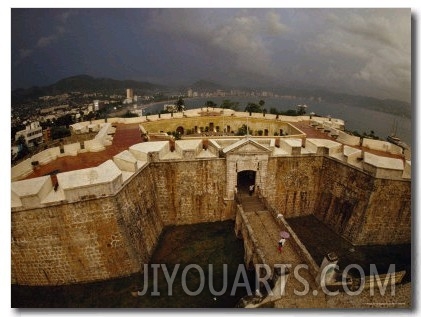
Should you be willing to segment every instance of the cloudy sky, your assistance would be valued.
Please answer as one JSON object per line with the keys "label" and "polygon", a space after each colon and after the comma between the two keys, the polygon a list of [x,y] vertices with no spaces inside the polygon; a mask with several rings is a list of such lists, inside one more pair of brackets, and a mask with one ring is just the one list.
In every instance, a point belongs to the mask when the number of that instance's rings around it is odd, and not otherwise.
{"label": "cloudy sky", "polygon": [[119,79],[132,79],[172,85],[188,85],[199,79],[206,79],[225,84],[258,87],[269,85],[281,85],[299,87],[319,87],[342,92],[411,101],[411,9],[12,9],[11,21],[12,89],[29,86],[50,84],[64,77],[80,74]]}

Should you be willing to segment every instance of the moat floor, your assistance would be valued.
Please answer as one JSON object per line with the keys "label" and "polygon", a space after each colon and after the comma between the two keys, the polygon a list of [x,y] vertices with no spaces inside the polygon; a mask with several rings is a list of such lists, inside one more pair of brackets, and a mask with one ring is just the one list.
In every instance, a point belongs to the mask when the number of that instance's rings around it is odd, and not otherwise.
{"label": "moat floor", "polygon": [[411,244],[388,246],[382,246],[378,245],[370,246],[355,246],[343,239],[312,215],[286,219],[312,256],[318,265],[320,265],[325,255],[330,252],[335,252],[339,257],[338,265],[342,271],[349,264],[359,264],[367,275],[370,271],[370,264],[375,264],[379,274],[387,273],[390,264],[395,264],[396,271],[405,270],[407,272],[402,282],[409,282],[411,279]]}

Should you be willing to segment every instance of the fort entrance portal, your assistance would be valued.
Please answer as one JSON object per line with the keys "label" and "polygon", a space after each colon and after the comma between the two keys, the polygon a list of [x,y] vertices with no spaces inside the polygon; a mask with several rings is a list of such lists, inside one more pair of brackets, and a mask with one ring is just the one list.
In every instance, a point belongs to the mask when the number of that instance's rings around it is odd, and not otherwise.
{"label": "fort entrance portal", "polygon": [[237,175],[237,188],[239,192],[248,192],[250,184],[251,185],[255,185],[256,177],[256,171],[250,170],[243,170],[245,171],[238,172]]}
{"label": "fort entrance portal", "polygon": [[248,138],[244,138],[236,142],[225,148],[223,151],[226,156],[227,172],[227,195],[226,199],[230,200],[234,199],[235,186],[242,186],[237,188],[238,190],[242,190],[244,185],[247,192],[249,186],[253,184],[255,185],[255,190],[259,189],[259,193],[265,197],[267,169],[270,150],[266,147]]}

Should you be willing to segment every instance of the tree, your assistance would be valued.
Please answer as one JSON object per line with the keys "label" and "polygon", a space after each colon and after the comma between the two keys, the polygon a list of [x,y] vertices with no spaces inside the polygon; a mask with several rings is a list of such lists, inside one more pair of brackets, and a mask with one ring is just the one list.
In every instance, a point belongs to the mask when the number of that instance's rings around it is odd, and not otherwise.
{"label": "tree", "polygon": [[235,111],[238,111],[239,109],[239,102],[235,102],[228,100],[223,100],[222,105],[221,103],[220,108],[227,109],[231,109]]}
{"label": "tree", "polygon": [[176,106],[177,112],[181,112],[184,111],[185,107],[185,103],[183,99],[180,96],[179,98],[175,104]]}
{"label": "tree", "polygon": [[18,153],[17,158],[21,158],[29,154],[29,149],[27,144],[26,141],[25,137],[22,135],[20,135],[16,142],[16,144],[18,147]]}
{"label": "tree", "polygon": [[55,120],[55,126],[66,126],[68,129],[69,125],[71,125],[75,123],[73,118],[71,114],[66,114],[66,115],[59,117]]}
{"label": "tree", "polygon": [[269,111],[270,114],[278,115],[279,113],[280,112],[276,109],[277,108],[271,107]]}
{"label": "tree", "polygon": [[95,113],[91,111],[85,116],[86,121],[87,120],[88,121],[90,121],[95,118]]}
{"label": "tree", "polygon": [[205,106],[209,108],[209,107],[213,108],[217,107],[217,104],[215,102],[208,100],[210,101],[206,101]]}
{"label": "tree", "polygon": [[250,112],[261,113],[262,111],[261,105],[253,103],[248,103],[246,107],[245,106],[245,111],[248,112]]}
{"label": "tree", "polygon": [[260,100],[258,104],[262,107],[264,106],[265,102],[264,100]]}
{"label": "tree", "polygon": [[139,116],[135,113],[130,112],[130,110],[127,110],[127,112],[121,116],[124,118],[138,117]]}
{"label": "tree", "polygon": [[296,116],[298,115],[296,111],[292,109],[288,109],[288,110],[280,112],[281,115],[292,116]]}
{"label": "tree", "polygon": [[60,127],[52,127],[51,130],[51,137],[53,140],[60,139],[67,137],[71,135],[71,130],[63,126],[58,126]]}
{"label": "tree", "polygon": [[16,126],[11,127],[11,140],[15,140],[15,136],[18,131],[25,130],[25,125],[21,124]]}
{"label": "tree", "polygon": [[249,129],[246,124],[243,124],[238,130],[237,135],[241,136],[246,135],[247,135],[247,130],[250,135],[252,134],[252,130]]}
{"label": "tree", "polygon": [[306,112],[306,106],[304,105],[298,105],[300,106],[296,106],[298,107],[297,114],[298,115],[304,115]]}

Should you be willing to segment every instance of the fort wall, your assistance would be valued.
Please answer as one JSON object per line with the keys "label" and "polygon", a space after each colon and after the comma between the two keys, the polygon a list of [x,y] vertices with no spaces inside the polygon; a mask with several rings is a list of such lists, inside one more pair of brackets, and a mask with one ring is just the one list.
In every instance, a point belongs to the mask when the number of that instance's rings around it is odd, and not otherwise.
{"label": "fort wall", "polygon": [[320,170],[323,163],[323,156],[304,156],[302,157],[285,157],[281,159],[277,158],[270,158],[268,164],[267,193],[266,198],[269,204],[286,218],[290,217],[294,217],[312,214],[314,210],[320,190],[321,175]]}
{"label": "fort wall", "polygon": [[126,242],[127,238],[121,228],[122,223],[118,221],[120,217],[116,213],[115,202],[113,198],[108,197],[101,199],[97,199],[53,206],[12,213],[12,239],[11,243],[12,257],[12,283],[27,285],[56,285],[91,281],[110,278],[138,271],[140,267],[130,255],[132,247]]}
{"label": "fort wall", "polygon": [[274,120],[264,117],[259,117],[255,113],[250,117],[247,112],[248,122],[246,121],[244,117],[238,117],[242,113],[235,112],[236,116],[207,116],[185,117],[175,120],[166,119],[153,121],[143,122],[142,125],[146,131],[153,133],[161,132],[169,132],[176,131],[178,127],[183,127],[185,135],[189,129],[190,133],[219,132],[227,131],[233,134],[238,131],[239,128],[245,124],[248,124],[251,132],[252,130],[254,135],[257,135],[258,130],[262,130],[262,133],[267,130],[268,135],[280,134],[280,130],[289,135],[299,135],[303,133],[289,123],[279,120]]}
{"label": "fort wall", "polygon": [[374,177],[368,173],[345,165],[332,158],[324,157],[322,166],[319,185],[320,189],[315,201],[313,214],[337,233],[356,245],[369,244],[390,244],[409,243],[411,234],[411,223],[410,219],[411,211],[410,203],[411,197],[411,183],[407,181],[380,179]]}
{"label": "fort wall", "polygon": [[155,163],[151,166],[154,176],[158,208],[162,217],[164,225],[170,225],[191,224],[205,222],[223,221],[229,219],[234,219],[235,215],[234,204],[233,200],[224,200],[226,188],[226,163],[224,159],[211,159],[209,160],[172,162],[171,164],[161,163]]}
{"label": "fort wall", "polygon": [[292,138],[288,139],[260,138],[233,138],[222,139],[202,139],[138,143],[97,167],[57,174],[58,186],[48,176],[11,183],[12,208],[11,213],[12,235],[12,283],[28,285],[53,285],[86,282],[123,276],[142,270],[143,264],[147,263],[165,226],[235,219],[236,207],[233,194],[238,172],[244,170],[256,170],[256,183],[261,185],[259,194],[263,196],[272,208],[287,218],[313,214],[340,235],[356,244],[388,244],[409,243],[411,238],[411,162],[396,158],[384,157],[366,153],[331,140]]}
{"label": "fort wall", "polygon": [[129,182],[115,195],[70,203],[56,204],[39,208],[12,212],[12,283],[27,285],[51,285],[76,283],[107,279],[131,274],[140,271],[143,267],[142,263],[147,263],[156,245],[163,226],[156,204],[157,198],[155,194],[153,176],[147,167]]}
{"label": "fort wall", "polygon": [[[12,283],[27,285],[51,285],[77,283],[104,279],[127,275],[142,270],[143,264],[148,262],[164,226],[218,221],[234,219],[234,201],[224,201],[225,185],[225,159],[186,161],[172,162],[172,164],[160,163],[152,163],[133,174],[115,194],[109,193],[104,198],[99,191],[102,187],[96,189],[99,197],[91,199],[84,197],[76,200],[77,191],[68,198],[75,202],[57,203],[41,208],[24,209],[21,207],[12,212]],[[48,186],[49,177],[44,177]],[[40,206],[39,202],[31,206]],[[87,193],[86,189],[79,193]]]}
{"label": "fort wall", "polygon": [[373,180],[373,190],[371,193],[359,235],[353,240],[356,244],[392,244],[409,243],[411,239],[411,183],[407,181],[390,180],[377,178]]}

